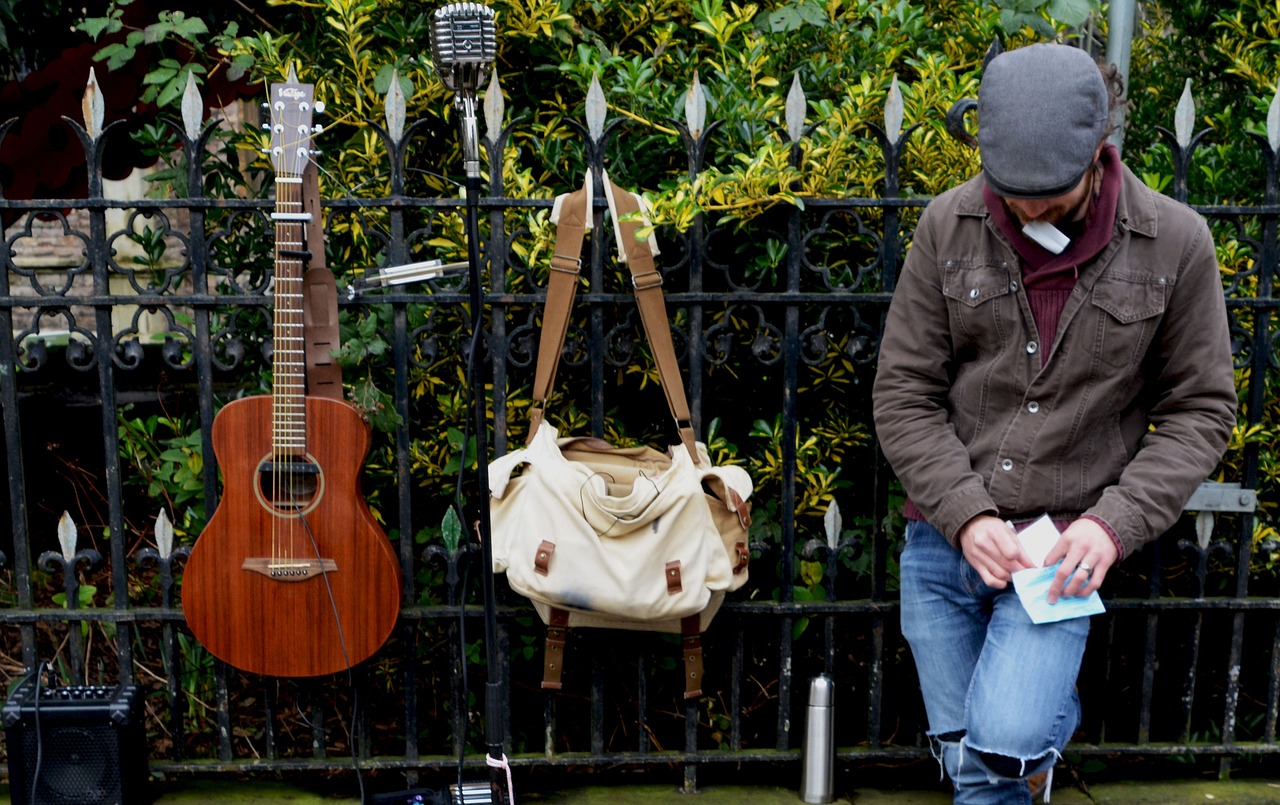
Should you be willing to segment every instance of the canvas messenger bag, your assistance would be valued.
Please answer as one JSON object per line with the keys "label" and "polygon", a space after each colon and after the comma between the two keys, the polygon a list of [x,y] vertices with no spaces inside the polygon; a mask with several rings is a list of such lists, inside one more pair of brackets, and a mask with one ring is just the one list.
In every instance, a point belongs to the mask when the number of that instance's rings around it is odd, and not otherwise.
{"label": "canvas messenger bag", "polygon": [[578,280],[583,238],[591,217],[591,184],[558,199],[553,217],[557,230],[539,344],[527,445],[493,461],[489,466],[490,504],[494,572],[505,572],[511,589],[530,599],[547,628],[542,688],[560,690],[567,629],[577,626],[682,633],[686,698],[700,697],[703,666],[700,638],[728,592],[743,586],[748,576],[751,479],[741,466],[712,466],[705,445],[695,440],[687,400],[674,350],[652,246],[636,237],[641,199],[608,181],[603,179],[621,257],[629,266],[644,329],[681,441],[664,452],[650,447],[615,448],[599,438],[563,436],[542,417],[562,351]]}

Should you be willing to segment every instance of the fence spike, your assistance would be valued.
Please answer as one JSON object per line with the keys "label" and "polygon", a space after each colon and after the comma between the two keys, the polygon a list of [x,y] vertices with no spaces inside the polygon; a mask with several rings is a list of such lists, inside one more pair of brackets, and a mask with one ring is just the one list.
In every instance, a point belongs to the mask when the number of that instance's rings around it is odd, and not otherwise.
{"label": "fence spike", "polygon": [[885,105],[884,115],[885,133],[890,143],[895,143],[900,139],[904,114],[904,100],[895,74],[892,78]]}
{"label": "fence spike", "polygon": [[842,529],[842,518],[839,507],[837,502],[833,500],[829,505],[824,515],[824,526],[829,548],[834,551],[837,547]]}
{"label": "fence spike", "polygon": [[1195,115],[1195,104],[1191,91],[1192,81],[1189,77],[1185,83],[1183,92],[1175,110],[1175,138],[1179,145],[1185,149],[1190,145]]}
{"label": "fence spike", "polygon": [[1273,154],[1280,153],[1280,82],[1278,82],[1276,91],[1270,104],[1267,119],[1267,130],[1268,140],[1272,150]]}
{"label": "fence spike", "polygon": [[686,94],[684,103],[686,123],[691,137],[695,140],[699,139],[705,127],[706,115],[706,96],[701,86],[698,71],[694,72],[692,83]]}
{"label": "fence spike", "polygon": [[195,141],[199,138],[203,112],[203,101],[194,76],[194,72],[188,72],[186,84],[181,105],[181,114],[183,119],[185,131],[189,140]]}
{"label": "fence spike", "polygon": [[505,106],[498,77],[496,64],[492,70],[490,81],[485,91],[484,110],[487,138],[492,142],[496,142],[501,131],[505,112]]}
{"label": "fence spike", "polygon": [[596,73],[593,78],[586,97],[586,116],[589,134],[593,142],[598,142],[602,139],[604,131],[604,124],[607,113],[607,102]]}
{"label": "fence spike", "polygon": [[104,116],[104,103],[94,69],[91,66],[84,96],[82,100],[82,114],[84,119],[86,130],[92,140],[97,140],[102,131]]}
{"label": "fence spike", "polygon": [[399,82],[398,70],[393,69],[390,83],[384,101],[384,113],[388,133],[394,143],[398,144],[402,139],[406,117],[406,101]]}
{"label": "fence spike", "polygon": [[174,532],[166,511],[163,507],[160,509],[155,522],[155,535],[158,555],[163,559],[167,559],[172,552]]}
{"label": "fence spike", "polygon": [[57,524],[57,535],[64,558],[69,566],[74,564],[78,539],[77,529],[68,511],[64,511]]}
{"label": "fence spike", "polygon": [[798,71],[793,74],[793,80],[785,104],[785,118],[788,135],[793,143],[799,142],[803,134],[806,102]]}

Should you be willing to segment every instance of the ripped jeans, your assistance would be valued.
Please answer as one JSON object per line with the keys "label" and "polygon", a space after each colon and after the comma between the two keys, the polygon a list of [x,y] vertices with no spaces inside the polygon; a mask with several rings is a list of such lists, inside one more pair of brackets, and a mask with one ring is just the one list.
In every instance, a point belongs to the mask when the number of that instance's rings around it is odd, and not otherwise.
{"label": "ripped jeans", "polygon": [[928,733],[953,784],[955,805],[1024,805],[1030,801],[1026,777],[1051,768],[1081,719],[1075,687],[1089,628],[1088,617],[1040,625],[1033,624],[1010,585],[1002,591],[988,587],[955,547],[927,522],[910,521],[900,562],[902,630],[913,652],[929,723]]}

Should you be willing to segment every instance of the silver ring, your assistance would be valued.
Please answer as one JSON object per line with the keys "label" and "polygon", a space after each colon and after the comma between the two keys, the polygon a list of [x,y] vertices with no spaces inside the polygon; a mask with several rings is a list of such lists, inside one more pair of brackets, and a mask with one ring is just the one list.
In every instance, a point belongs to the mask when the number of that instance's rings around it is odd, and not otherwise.
{"label": "silver ring", "polygon": [[1087,575],[1091,574],[1092,570],[1092,566],[1084,562],[1079,562],[1077,569],[1083,571]]}

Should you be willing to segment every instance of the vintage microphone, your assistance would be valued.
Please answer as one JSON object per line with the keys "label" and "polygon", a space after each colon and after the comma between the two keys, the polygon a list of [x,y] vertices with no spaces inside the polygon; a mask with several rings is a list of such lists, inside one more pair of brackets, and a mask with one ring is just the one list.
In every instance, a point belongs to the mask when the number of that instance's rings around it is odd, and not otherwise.
{"label": "vintage microphone", "polygon": [[[502,661],[498,646],[488,493],[486,382],[488,374],[483,356],[483,291],[479,247],[479,195],[482,190],[476,112],[478,86],[491,69],[496,53],[496,26],[493,10],[477,3],[463,2],[446,5],[433,14],[430,35],[432,62],[445,87],[455,93],[454,105],[458,114],[465,175],[469,281],[473,342],[469,358],[472,362],[479,503],[476,522],[482,547],[485,634],[487,665],[485,735],[490,770],[489,799],[491,803],[513,803],[508,767],[503,751],[505,728],[501,681],[498,676]],[[455,801],[473,803],[476,792],[460,783]]]}

